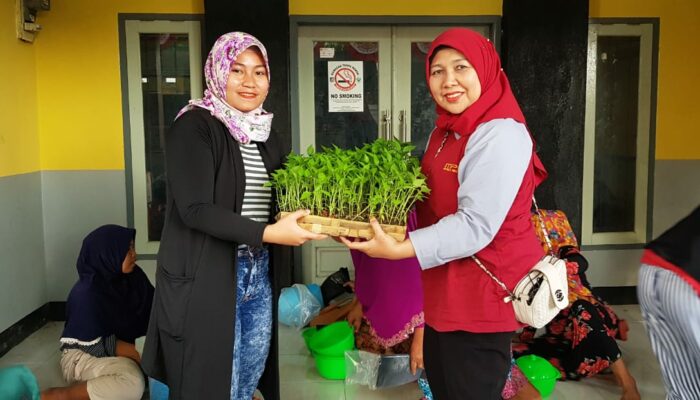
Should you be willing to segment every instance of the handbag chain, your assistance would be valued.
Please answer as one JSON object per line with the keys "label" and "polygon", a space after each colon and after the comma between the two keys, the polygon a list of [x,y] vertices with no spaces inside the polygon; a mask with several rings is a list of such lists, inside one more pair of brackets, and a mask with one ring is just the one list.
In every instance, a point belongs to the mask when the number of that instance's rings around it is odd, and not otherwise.
{"label": "handbag chain", "polygon": [[471,257],[482,270],[506,292],[508,293],[508,297],[504,298],[504,302],[507,302],[515,300],[519,300],[513,292],[507,288],[505,284],[493,275],[481,262],[476,256],[472,255]]}
{"label": "handbag chain", "polygon": [[[496,277],[491,271],[487,269],[475,255],[470,256],[482,270],[504,290],[509,295],[503,301],[507,302],[515,300],[520,300],[512,291],[507,288],[505,284]],[[547,232],[544,221],[541,214],[536,202],[534,195],[533,195],[532,199],[541,227],[545,240],[549,249],[550,255],[554,256],[554,254],[552,246],[551,241]]]}
{"label": "handbag chain", "polygon": [[555,256],[549,235],[546,229],[544,220],[537,205],[535,198],[533,194],[532,200],[535,208],[537,217],[540,222],[540,227],[542,231],[543,235],[544,238],[549,250],[549,254],[552,256]]}

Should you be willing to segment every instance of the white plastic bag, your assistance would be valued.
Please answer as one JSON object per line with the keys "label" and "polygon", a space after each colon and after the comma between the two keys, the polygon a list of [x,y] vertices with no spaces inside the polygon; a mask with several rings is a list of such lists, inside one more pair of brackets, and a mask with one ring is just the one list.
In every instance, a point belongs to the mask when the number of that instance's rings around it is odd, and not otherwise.
{"label": "white plastic bag", "polygon": [[345,360],[346,376],[345,381],[346,385],[351,384],[366,386],[373,390],[376,389],[377,375],[381,358],[381,355],[359,350],[345,351]]}
{"label": "white plastic bag", "polygon": [[422,375],[422,369],[418,370],[415,375],[410,373],[410,357],[408,354],[390,355],[381,355],[359,350],[354,351],[348,351],[345,353],[346,375],[346,384],[353,384],[367,386],[373,390],[398,386],[415,381]]}

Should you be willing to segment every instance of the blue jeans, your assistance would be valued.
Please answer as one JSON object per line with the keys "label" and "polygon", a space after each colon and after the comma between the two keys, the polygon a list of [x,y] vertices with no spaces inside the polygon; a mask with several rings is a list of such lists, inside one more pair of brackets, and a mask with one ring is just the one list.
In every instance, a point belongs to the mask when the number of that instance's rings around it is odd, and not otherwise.
{"label": "blue jeans", "polygon": [[268,273],[269,269],[269,254],[267,249],[263,247],[245,247],[237,250],[237,303],[235,319],[235,333],[232,376],[231,381],[231,400],[251,400],[259,380],[262,376],[269,351],[272,329],[272,292]]}

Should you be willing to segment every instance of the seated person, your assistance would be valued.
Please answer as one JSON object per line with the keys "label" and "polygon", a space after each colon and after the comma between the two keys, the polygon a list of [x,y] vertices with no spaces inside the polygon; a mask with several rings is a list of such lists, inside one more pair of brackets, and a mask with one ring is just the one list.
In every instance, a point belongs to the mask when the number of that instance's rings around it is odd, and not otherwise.
{"label": "seated person", "polygon": [[146,334],[154,289],[146,275],[136,264],[136,252],[134,248],[135,230],[115,225],[105,225],[91,232],[84,240],[77,262],[79,280],[72,289],[67,300],[65,326],[60,340],[62,354],[60,363],[63,376],[71,386],[60,388],[51,388],[42,393],[41,400],[62,399],[105,399],[134,400],[141,399],[145,386],[143,374],[140,367],[140,356],[134,345],[135,339]]}
{"label": "seated person", "polygon": [[[523,355],[534,354],[546,359],[562,372],[562,379],[578,379],[595,375],[609,368],[622,388],[624,400],[634,400],[640,398],[635,381],[623,361],[616,339],[626,340],[628,328],[625,321],[619,319],[611,307],[601,298],[593,293],[585,274],[588,267],[587,261],[581,254],[570,226],[562,212],[558,214],[550,213],[545,216],[548,235],[551,240],[552,251],[566,262],[569,290],[569,306],[563,310],[545,327],[546,333],[535,338],[535,329],[528,327],[519,334],[513,347],[516,358]],[[546,251],[550,252],[540,228],[542,223],[533,217],[533,222]]]}
{"label": "seated person", "polygon": [[[415,258],[406,260],[389,260],[373,258],[358,251],[350,250],[355,270],[355,281],[353,287],[358,301],[347,317],[349,322],[355,329],[355,340],[357,349],[384,355],[393,354],[410,354],[410,362],[411,372],[415,374],[416,370],[423,367],[423,329],[424,325],[422,288],[419,264]],[[413,211],[408,217],[408,230],[416,229],[416,215]],[[421,383],[422,388],[427,388],[427,381]]]}

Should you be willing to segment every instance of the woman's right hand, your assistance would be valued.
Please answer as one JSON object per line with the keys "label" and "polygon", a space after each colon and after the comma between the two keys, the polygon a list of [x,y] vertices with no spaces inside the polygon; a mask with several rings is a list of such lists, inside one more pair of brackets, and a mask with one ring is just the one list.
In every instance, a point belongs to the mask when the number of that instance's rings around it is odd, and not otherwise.
{"label": "woman's right hand", "polygon": [[356,301],[354,306],[347,315],[347,319],[349,324],[354,327],[354,331],[356,334],[359,330],[363,316],[362,305],[359,301]]}
{"label": "woman's right hand", "polygon": [[265,227],[263,234],[263,242],[284,245],[298,246],[309,240],[318,240],[327,238],[326,235],[314,233],[301,228],[298,224],[297,220],[310,214],[310,210],[297,210],[274,223]]}
{"label": "woman's right hand", "polygon": [[361,251],[371,257],[378,258],[383,258],[391,260],[396,260],[408,258],[416,256],[415,250],[410,239],[407,239],[402,242],[398,242],[393,238],[385,233],[376,219],[373,218],[369,221],[375,235],[372,239],[365,241],[360,241],[356,239],[352,241],[345,237],[338,237],[349,249]]}

